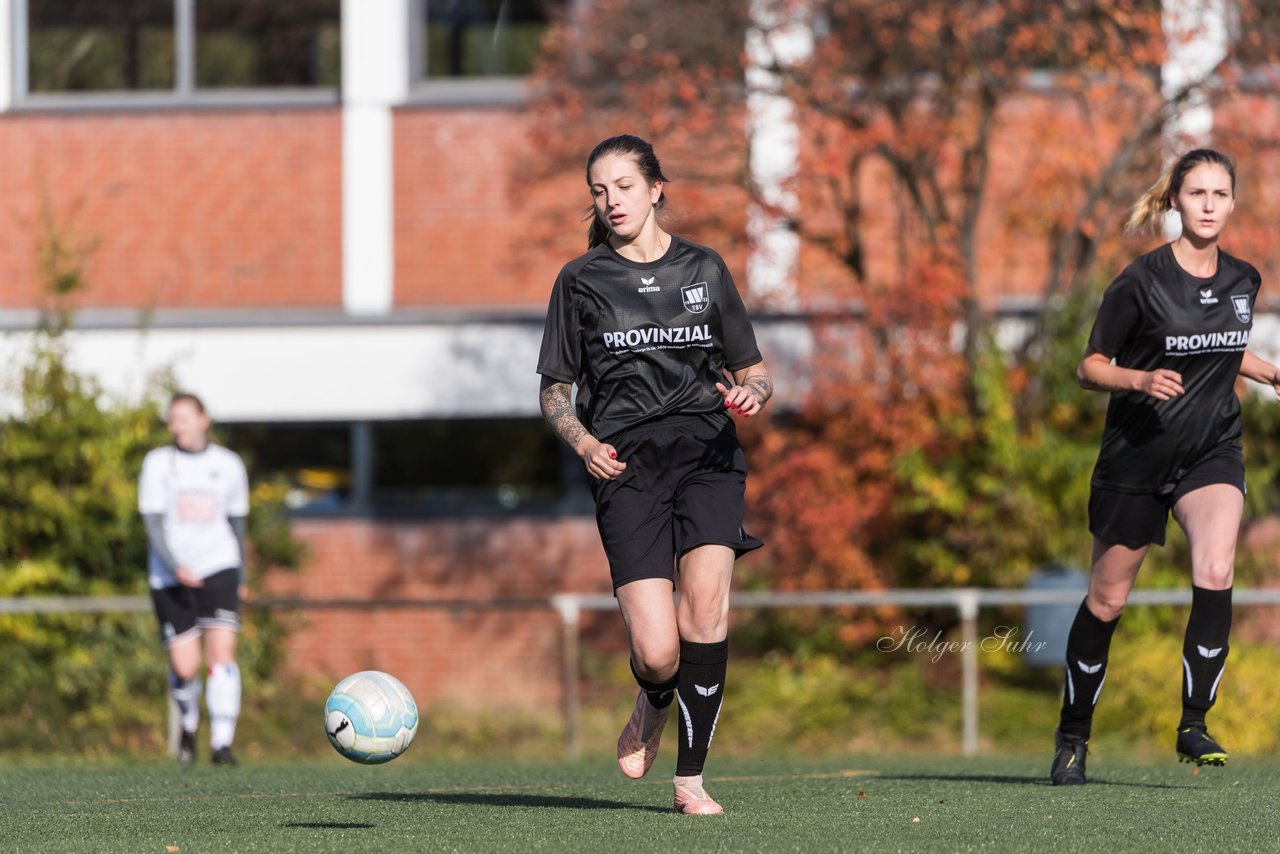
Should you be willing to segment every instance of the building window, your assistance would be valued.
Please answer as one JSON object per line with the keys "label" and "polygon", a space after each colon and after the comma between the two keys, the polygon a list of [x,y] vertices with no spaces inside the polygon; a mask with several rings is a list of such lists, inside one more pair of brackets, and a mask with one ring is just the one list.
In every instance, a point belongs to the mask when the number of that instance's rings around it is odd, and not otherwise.
{"label": "building window", "polygon": [[294,511],[342,511],[352,506],[354,485],[352,427],[348,424],[246,424],[218,425],[216,439],[241,455],[253,481],[278,481],[286,487],[285,502]]}
{"label": "building window", "polygon": [[459,419],[311,424],[220,424],[217,439],[242,455],[254,481],[278,481],[286,488],[286,504],[298,515],[346,515],[399,516],[560,514],[590,512],[591,503],[585,474],[579,460],[547,429],[543,419],[515,418],[507,419]]}
{"label": "building window", "polygon": [[324,90],[338,87],[340,75],[340,0],[55,0],[13,0],[18,63],[15,85],[19,97],[119,93],[194,99],[204,92],[232,90]]}
{"label": "building window", "polygon": [[446,420],[379,423],[373,425],[373,479],[370,499],[377,508],[422,507],[442,511],[474,510],[511,511],[555,504],[564,497],[565,485],[562,478],[560,444],[541,419],[454,419]]}
{"label": "building window", "polygon": [[35,93],[173,89],[176,84],[175,6],[172,0],[131,0],[127,2],[102,2],[98,0],[27,0],[27,25],[28,91]]}
{"label": "building window", "polygon": [[422,67],[426,79],[523,76],[530,72],[540,51],[542,37],[553,18],[564,10],[567,0],[421,0],[423,12]]}
{"label": "building window", "polygon": [[339,4],[328,0],[292,0],[288,2],[248,2],[244,0],[197,0],[195,20],[195,75],[197,88],[304,87],[336,87],[339,81],[340,61],[340,33]]}

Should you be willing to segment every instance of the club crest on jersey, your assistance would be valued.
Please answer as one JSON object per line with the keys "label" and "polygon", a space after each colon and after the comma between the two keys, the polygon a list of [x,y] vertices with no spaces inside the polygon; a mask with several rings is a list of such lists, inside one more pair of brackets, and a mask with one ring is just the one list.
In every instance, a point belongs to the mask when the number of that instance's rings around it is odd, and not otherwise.
{"label": "club crest on jersey", "polygon": [[1241,323],[1249,323],[1251,320],[1251,308],[1249,298],[1247,294],[1231,295],[1231,300],[1234,311],[1237,318]]}
{"label": "club crest on jersey", "polygon": [[709,306],[708,282],[703,282],[687,286],[681,288],[682,301],[687,311],[694,313],[701,313]]}
{"label": "club crest on jersey", "polygon": [[1205,305],[1216,304],[1220,301],[1212,295],[1212,289],[1200,289],[1200,303]]}

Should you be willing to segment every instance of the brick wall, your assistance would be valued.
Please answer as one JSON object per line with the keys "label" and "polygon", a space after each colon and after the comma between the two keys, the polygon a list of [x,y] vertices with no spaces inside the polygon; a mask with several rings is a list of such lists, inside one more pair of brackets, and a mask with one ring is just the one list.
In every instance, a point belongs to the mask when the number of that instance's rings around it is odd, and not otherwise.
{"label": "brick wall", "polygon": [[[264,595],[322,599],[383,599],[544,598],[559,592],[610,592],[608,571],[593,518],[572,518],[549,523],[545,520],[451,520],[412,522],[379,522],[363,520],[296,521],[293,531],[312,553],[302,573],[275,572],[265,583]],[[395,674],[423,704],[444,700],[482,706],[555,704],[560,700],[560,621],[550,608],[463,609],[448,611],[387,607],[373,608],[308,609],[285,615],[293,629],[288,639],[285,666],[298,676],[338,678],[360,669],[380,669]]]}
{"label": "brick wall", "polygon": [[[43,113],[11,113],[0,116],[0,198],[5,199],[0,219],[0,308],[37,305],[35,251],[46,206],[84,242],[97,241],[86,269],[91,288],[82,303],[86,308],[341,306],[341,111],[329,108]],[[553,178],[536,177],[523,106],[504,107],[405,107],[394,111],[395,303],[403,307],[542,306],[559,266],[584,250],[582,212],[589,200],[577,168]],[[1030,95],[1008,100],[999,118],[987,193],[1000,209],[979,223],[979,278],[988,296],[1032,295],[1042,286],[1048,256],[1039,232],[1053,200],[1039,196],[1047,179],[1069,167],[1046,158],[1071,156],[1039,140],[1070,135],[1077,124],[1061,99]],[[1258,262],[1269,281],[1270,230],[1265,227],[1280,204],[1276,189],[1280,156],[1242,150],[1240,209],[1227,239],[1230,250]],[[896,277],[893,237],[901,225],[891,200],[882,198],[889,177],[871,168],[864,177],[881,231],[870,231],[868,268],[875,277]],[[1269,101],[1245,96],[1219,107],[1218,124],[1271,133],[1280,122],[1280,110]],[[811,246],[801,254],[800,287],[825,289],[847,274]],[[697,235],[699,194],[719,192],[691,180],[678,183],[676,201],[688,232]],[[1090,137],[1088,145],[1109,149],[1116,140]],[[742,259],[729,258],[739,276]]]}
{"label": "brick wall", "polygon": [[43,208],[49,210],[81,240],[97,242],[85,271],[91,287],[80,304],[86,307],[340,306],[341,302],[341,116],[337,108],[239,111],[8,114],[0,118],[0,200],[4,199],[0,232],[0,308],[37,305],[35,257]]}
{"label": "brick wall", "polygon": [[[564,263],[585,250],[585,226],[580,222],[581,210],[591,201],[580,175],[567,175],[551,180],[527,180],[529,157],[527,118],[520,107],[483,109],[405,108],[395,113],[395,299],[397,306],[480,306],[545,305],[555,276]],[[554,222],[531,222],[531,218],[549,216]]]}

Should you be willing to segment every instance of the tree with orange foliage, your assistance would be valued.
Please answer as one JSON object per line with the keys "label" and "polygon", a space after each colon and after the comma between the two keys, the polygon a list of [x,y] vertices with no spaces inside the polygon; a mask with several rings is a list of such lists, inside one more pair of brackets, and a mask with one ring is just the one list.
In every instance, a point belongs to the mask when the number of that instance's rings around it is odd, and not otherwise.
{"label": "tree with orange foliage", "polygon": [[[1275,13],[1258,1],[1238,4],[1238,31],[1224,59],[1204,75],[1171,89],[1161,83],[1168,51],[1160,4],[1142,0],[1042,3],[1035,0],[768,0],[670,5],[655,0],[595,0],[554,30],[534,86],[535,146],[530,175],[577,171],[587,141],[617,131],[624,115],[639,134],[660,140],[693,238],[729,248],[725,259],[740,270],[749,249],[745,212],[750,202],[767,207],[749,172],[744,38],[765,17],[806,28],[813,45],[807,56],[780,58],[768,69],[793,105],[800,141],[795,211],[775,209],[801,239],[796,303],[814,318],[815,364],[799,409],[746,436],[755,443],[752,504],[765,524],[775,571],[764,576],[772,587],[799,588],[1020,583],[1038,562],[1084,555],[1083,503],[1100,414],[1071,378],[1091,313],[1080,307],[1136,248],[1120,236],[1119,221],[1161,159],[1169,123],[1197,102],[1236,110],[1229,140],[1275,146],[1280,134],[1237,105],[1276,92],[1266,61],[1280,52]],[[1001,300],[1020,301],[1027,311],[1021,338],[997,347],[993,322]],[[1245,203],[1240,233],[1270,217]]]}

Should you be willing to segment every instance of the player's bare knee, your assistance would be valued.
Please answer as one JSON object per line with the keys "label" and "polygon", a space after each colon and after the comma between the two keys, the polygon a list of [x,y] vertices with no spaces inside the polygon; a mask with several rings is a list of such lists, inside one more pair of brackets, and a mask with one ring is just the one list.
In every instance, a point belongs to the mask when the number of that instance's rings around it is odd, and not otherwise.
{"label": "player's bare knee", "polygon": [[182,682],[189,682],[197,676],[200,668],[200,661],[197,659],[193,661],[171,661],[171,670]]}
{"label": "player's bare knee", "polygon": [[662,682],[670,678],[677,671],[679,660],[679,648],[678,642],[636,646],[632,651],[633,666],[638,676],[650,682]]}
{"label": "player's bare knee", "polygon": [[1215,559],[1195,568],[1193,574],[1195,586],[1211,590],[1224,590],[1229,588],[1233,585],[1234,573],[1233,561],[1226,559]]}
{"label": "player's bare knee", "polygon": [[1123,595],[1105,592],[1090,591],[1087,601],[1087,606],[1096,618],[1104,622],[1110,622],[1119,618],[1123,612],[1127,599],[1127,594]]}
{"label": "player's bare knee", "polygon": [[692,605],[686,609],[682,607],[680,617],[680,636],[686,640],[703,643],[717,642],[726,636],[728,620],[727,609],[715,602],[702,606]]}

